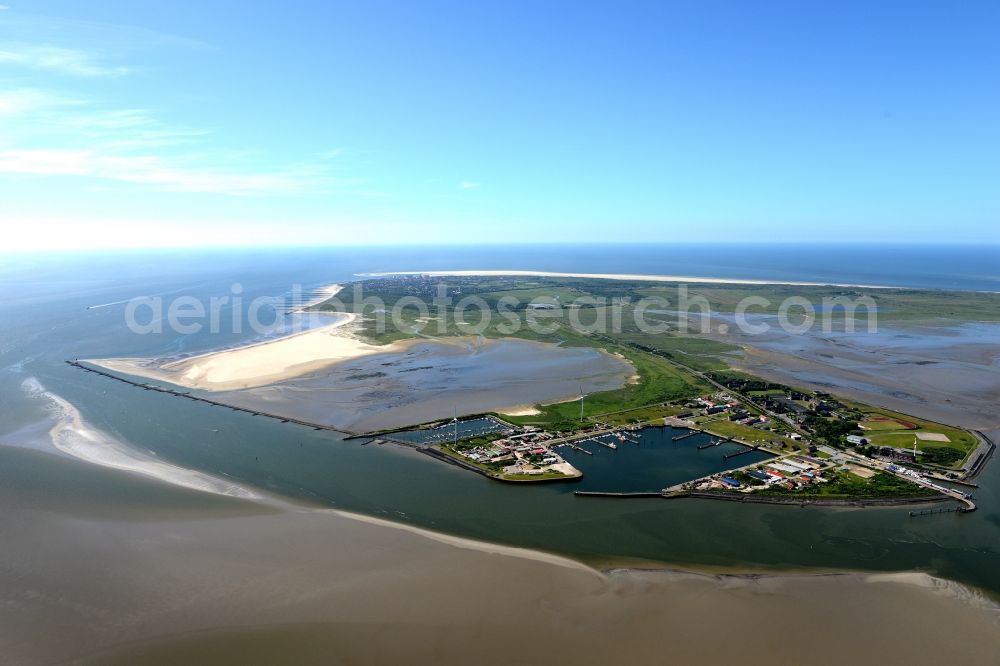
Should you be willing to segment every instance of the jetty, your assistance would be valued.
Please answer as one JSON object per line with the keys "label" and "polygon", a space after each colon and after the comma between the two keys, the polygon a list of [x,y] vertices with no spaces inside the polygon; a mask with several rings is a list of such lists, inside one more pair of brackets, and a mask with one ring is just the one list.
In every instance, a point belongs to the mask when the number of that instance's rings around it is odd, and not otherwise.
{"label": "jetty", "polygon": [[73,367],[131,385],[149,391],[153,391],[200,402],[215,406],[246,413],[252,416],[261,416],[277,420],[282,423],[292,423],[311,428],[318,431],[331,431],[344,434],[353,435],[359,434],[326,424],[318,423],[244,407],[236,406],[186,392],[128,379],[103,370],[87,366],[76,360],[66,360],[67,364]]}
{"label": "jetty", "polygon": [[725,454],[721,457],[725,460],[746,454],[756,451],[760,451],[762,450],[760,446],[754,445],[756,446],[749,447],[743,450],[729,454]]}
{"label": "jetty", "polygon": [[969,512],[969,508],[962,506],[955,506],[955,507],[927,509],[915,511],[909,511],[909,517],[916,517],[947,513],[965,513]]}
{"label": "jetty", "polygon": [[574,491],[574,496],[587,497],[600,497],[623,498],[659,498],[663,497],[663,493],[659,491],[653,492],[615,492],[593,491],[579,491]]}
{"label": "jetty", "polygon": [[677,442],[696,435],[701,434],[701,431],[695,430],[691,430],[690,432],[680,435],[672,437],[672,441]]}

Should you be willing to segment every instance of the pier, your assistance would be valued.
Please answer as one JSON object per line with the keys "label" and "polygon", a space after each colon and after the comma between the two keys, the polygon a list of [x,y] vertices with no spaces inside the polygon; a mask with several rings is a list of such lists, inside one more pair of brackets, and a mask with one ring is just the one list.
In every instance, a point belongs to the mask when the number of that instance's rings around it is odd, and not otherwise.
{"label": "pier", "polygon": [[760,451],[762,450],[760,446],[753,446],[740,451],[728,454],[725,454],[721,457],[725,460],[742,455],[756,451]]}
{"label": "pier", "polygon": [[698,450],[703,450],[709,448],[719,446],[731,440],[722,439],[718,439],[709,443],[696,446]]}
{"label": "pier", "polygon": [[595,438],[588,439],[582,441],[587,442],[591,442],[605,447],[613,450],[617,449],[617,444],[605,442]]}
{"label": "pier", "polygon": [[909,511],[909,517],[916,517],[947,513],[964,513],[969,512],[968,508],[961,506],[957,506],[955,507],[943,508],[927,509],[916,511]]}
{"label": "pier", "polygon": [[680,435],[672,437],[672,441],[676,442],[700,434],[702,434],[701,431],[695,430],[690,431],[690,432]]}

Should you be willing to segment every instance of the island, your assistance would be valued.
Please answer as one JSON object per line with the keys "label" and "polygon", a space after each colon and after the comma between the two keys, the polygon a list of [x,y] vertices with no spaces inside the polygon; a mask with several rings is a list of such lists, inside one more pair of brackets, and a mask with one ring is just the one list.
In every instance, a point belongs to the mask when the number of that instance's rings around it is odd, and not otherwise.
{"label": "island", "polygon": [[[956,511],[974,511],[973,481],[995,449],[985,435],[820,389],[768,379],[740,366],[755,348],[740,332],[783,315],[784,333],[826,313],[822,340],[849,334],[872,311],[887,325],[903,325],[945,313],[955,321],[1000,320],[999,297],[869,286],[706,282],[682,285],[648,276],[464,273],[369,275],[327,291],[296,315],[320,317],[320,324],[281,339],[184,358],[160,359],[93,359],[75,364],[141,386],[313,427],[338,430],[367,443],[397,443],[503,483],[580,482],[593,464],[612,465],[611,452],[649,449],[662,440],[698,458],[695,476],[657,485],[639,473],[651,466],[638,454],[620,455],[632,487],[580,488],[578,496],[700,498],[785,504],[916,504],[957,501]],[[754,299],[754,312],[739,311],[746,299]],[[780,304],[797,297],[795,313]],[[768,344],[786,344],[781,330]]]}

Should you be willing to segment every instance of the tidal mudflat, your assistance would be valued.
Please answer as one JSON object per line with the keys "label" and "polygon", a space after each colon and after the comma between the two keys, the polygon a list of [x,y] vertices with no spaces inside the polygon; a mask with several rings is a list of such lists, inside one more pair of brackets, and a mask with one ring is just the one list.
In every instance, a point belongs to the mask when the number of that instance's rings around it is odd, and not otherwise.
{"label": "tidal mudflat", "polygon": [[456,415],[497,411],[522,412],[534,405],[572,400],[584,392],[610,390],[626,385],[636,371],[624,358],[592,348],[577,348],[513,338],[489,339],[470,337],[414,338],[383,345],[374,344],[358,335],[355,314],[312,314],[329,323],[278,338],[182,358],[97,358],[88,362],[118,373],[166,382],[180,387],[211,392],[212,398],[229,404],[358,432],[401,427]]}
{"label": "tidal mudflat", "polygon": [[[767,652],[781,637],[794,636],[805,645],[835,640],[838,650],[814,650],[810,664],[841,664],[847,650],[854,664],[925,663],[944,656],[966,664],[989,664],[1000,649],[997,608],[964,587],[922,574],[828,574],[748,575],[624,569],[599,570],[559,556],[444,535],[373,518],[264,498],[252,500],[205,493],[34,451],[0,448],[0,497],[8,509],[2,513],[0,648],[8,663],[173,663],[210,660],[214,663],[418,663],[465,664],[473,653],[477,663],[660,664],[670,662],[728,663],[738,645],[747,664],[786,663]],[[64,487],[72,478],[72,490],[33,494],[31,486]],[[497,643],[496,635],[518,636],[517,642]]]}
{"label": "tidal mudflat", "polygon": [[339,363],[304,376],[261,387],[217,393],[214,397],[224,402],[357,431],[369,431],[406,426],[464,414],[515,409],[538,403],[561,402],[579,397],[581,386],[586,393],[622,387],[636,371],[629,363],[619,357],[591,348],[572,348],[511,338],[481,341],[472,337],[414,341],[404,350],[370,355]]}
{"label": "tidal mudflat", "polygon": [[741,335],[737,327],[732,327],[728,335],[715,337],[744,347],[743,357],[730,359],[734,365],[754,374],[778,381],[832,391],[867,402],[970,428],[992,429],[998,426],[996,406],[1000,401],[1000,324],[989,322],[938,322],[880,324],[876,332],[865,332],[863,323],[855,333],[812,331],[793,336],[775,325],[763,335]]}

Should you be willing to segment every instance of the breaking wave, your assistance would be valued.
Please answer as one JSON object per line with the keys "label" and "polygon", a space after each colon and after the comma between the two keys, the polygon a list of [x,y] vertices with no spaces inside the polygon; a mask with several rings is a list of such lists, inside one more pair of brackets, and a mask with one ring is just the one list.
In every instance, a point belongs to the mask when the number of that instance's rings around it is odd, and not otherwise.
{"label": "breaking wave", "polygon": [[49,391],[35,378],[31,377],[22,382],[22,388],[27,394],[47,401],[55,423],[50,431],[52,443],[59,451],[85,461],[107,467],[151,477],[170,484],[208,493],[248,499],[259,499],[258,495],[243,487],[215,476],[178,466],[158,459],[151,454],[140,451],[87,423],[77,409],[65,399]]}

